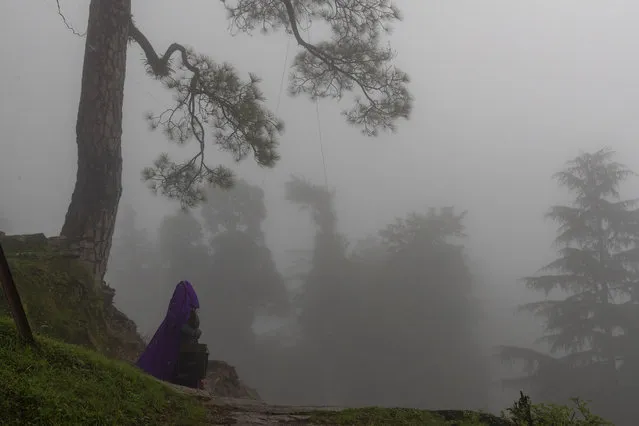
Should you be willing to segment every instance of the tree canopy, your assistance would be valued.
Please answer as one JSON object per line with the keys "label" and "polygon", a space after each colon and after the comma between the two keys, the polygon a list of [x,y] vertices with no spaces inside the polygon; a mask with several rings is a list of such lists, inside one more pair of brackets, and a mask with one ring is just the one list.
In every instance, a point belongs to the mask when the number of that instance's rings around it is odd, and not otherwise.
{"label": "tree canopy", "polygon": [[[392,64],[396,53],[385,43],[384,35],[390,32],[392,24],[402,19],[398,9],[390,0],[313,0],[268,2],[261,0],[223,0],[233,32],[252,33],[257,30],[266,33],[281,30],[292,36],[302,49],[293,61],[288,90],[291,95],[306,94],[312,99],[327,98],[341,99],[348,91],[357,93],[352,107],[342,112],[348,122],[361,127],[364,134],[374,136],[381,130],[395,130],[398,118],[408,118],[412,108],[412,97],[407,89],[408,75]],[[228,188],[232,183],[232,171],[222,166],[211,166],[205,159],[205,149],[208,139],[232,154],[237,162],[251,154],[260,166],[272,167],[279,158],[277,147],[284,125],[264,104],[265,99],[259,88],[260,79],[252,73],[245,81],[231,64],[215,62],[209,57],[177,43],[172,44],[160,57],[144,34],[132,23],[129,35],[144,51],[148,74],[162,81],[164,86],[175,93],[176,103],[165,110],[147,117],[152,128],[161,128],[170,139],[182,144],[194,138],[199,148],[195,155],[185,162],[174,162],[164,153],[142,174],[153,190],[181,201],[183,205],[192,206],[204,199],[206,182]],[[308,32],[314,24],[329,30],[329,38],[312,44]],[[179,64],[172,65],[173,55],[179,56]],[[209,125],[214,131],[207,136]]]}
{"label": "tree canopy", "polygon": [[541,269],[540,274],[522,279],[528,287],[545,293],[547,297],[552,293],[559,297],[523,305],[522,309],[530,311],[544,319],[546,333],[541,340],[547,342],[554,357],[523,348],[502,347],[502,357],[510,359],[525,359],[530,376],[524,380],[547,398],[564,400],[577,394],[584,398],[592,397],[611,414],[620,411],[619,399],[612,400],[611,394],[627,393],[619,388],[621,371],[634,370],[637,363],[635,338],[639,316],[639,306],[635,298],[639,274],[639,211],[636,207],[638,199],[620,199],[620,184],[635,173],[613,159],[615,151],[605,148],[593,153],[585,153],[568,162],[565,168],[553,176],[559,184],[572,192],[573,204],[552,206],[546,216],[559,224],[555,242],[560,257]]}
{"label": "tree canopy", "polygon": [[[169,140],[182,144],[195,140],[195,153],[184,161],[175,161],[164,152],[141,173],[151,189],[181,203],[184,208],[194,207],[204,200],[207,186],[230,188],[233,183],[233,173],[228,167],[217,165],[205,153],[211,143],[240,161],[251,154],[259,166],[273,167],[279,158],[277,148],[284,123],[267,107],[256,75],[241,76],[234,66],[177,42],[171,44],[160,54],[134,19],[131,0],[91,0],[90,4],[76,133],[78,149],[78,167],[75,187],[61,233],[70,242],[82,247],[82,260],[90,266],[97,281],[101,281],[106,271],[118,206],[122,191],[122,113],[128,48],[130,41],[142,50],[146,72],[174,94],[174,103],[147,116],[152,129],[161,129]],[[381,130],[394,130],[397,120],[409,117],[413,99],[407,88],[408,76],[392,64],[396,53],[386,44],[385,35],[400,18],[399,11],[390,0],[229,0],[221,2],[227,13],[232,33],[252,33],[258,29],[267,32],[282,30],[294,38],[301,49],[293,63],[289,81],[289,93],[319,98],[341,99],[347,93],[354,93],[353,106],[343,112],[347,121],[362,128],[366,135],[375,135]],[[317,25],[328,37],[311,43],[308,31]]]}

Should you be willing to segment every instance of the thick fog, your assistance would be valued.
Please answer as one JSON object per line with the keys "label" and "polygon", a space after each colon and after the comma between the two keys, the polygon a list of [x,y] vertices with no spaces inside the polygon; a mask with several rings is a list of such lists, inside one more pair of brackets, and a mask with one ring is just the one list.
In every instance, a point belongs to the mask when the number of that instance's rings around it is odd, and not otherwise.
{"label": "thick fog", "polygon": [[[400,121],[397,133],[368,138],[339,115],[343,105],[327,100],[316,105],[306,97],[290,97],[280,83],[299,47],[284,35],[230,36],[224,8],[214,0],[157,0],[133,2],[135,21],[160,52],[176,40],[218,60],[231,62],[246,77],[250,71],[260,76],[267,103],[287,124],[280,146],[281,160],[273,169],[260,169],[250,157],[238,164],[213,147],[207,151],[210,161],[229,164],[243,180],[264,190],[267,215],[261,229],[280,273],[287,277],[302,253],[312,251],[316,231],[311,215],[285,199],[285,183],[295,174],[334,191],[338,230],[353,244],[413,211],[425,213],[429,207],[455,206],[456,212],[467,210],[465,247],[474,278],[473,293],[480,301],[480,326],[475,332],[482,353],[489,357],[495,345],[521,345],[546,350],[533,342],[542,335],[541,323],[527,314],[514,315],[517,305],[544,297],[528,290],[518,279],[531,274],[556,257],[552,244],[557,226],[543,218],[549,206],[569,200],[550,176],[581,152],[612,146],[624,164],[639,171],[638,121],[639,30],[635,24],[639,5],[629,1],[552,1],[540,2],[423,0],[397,3],[405,17],[389,38],[398,55],[396,63],[410,75],[415,104],[410,121]],[[0,216],[9,220],[11,233],[59,233],[76,179],[75,125],[85,40],[65,28],[54,0],[5,0],[0,7],[1,53],[5,64],[0,73],[2,148],[0,159]],[[180,148],[168,142],[161,132],[151,132],[143,114],[166,108],[172,96],[145,74],[140,49],[134,44],[129,49],[125,93],[123,142],[124,180],[116,240],[125,205],[134,208],[136,228],[145,228],[154,242],[163,217],[174,214],[180,205],[150,193],[139,172],[164,150],[181,157],[193,153],[194,143]],[[172,289],[165,286],[138,304],[126,299],[134,282],[116,282],[109,271],[107,281],[117,290],[117,304],[137,322],[143,334],[151,335],[163,317]],[[257,364],[238,359],[240,374],[266,396],[286,403],[287,395],[266,389]],[[449,407],[478,405],[494,410],[509,404],[518,393],[490,387],[490,401],[446,401]],[[65,0],[60,3],[68,22],[81,32],[87,26],[88,2]],[[490,360],[489,381],[497,381],[510,370]],[[197,289],[207,286],[186,270],[172,271],[170,275],[191,280]],[[224,356],[224,341],[207,341],[213,356]],[[631,197],[639,191],[639,182],[630,181],[623,193]],[[296,393],[312,395],[312,382]],[[394,369],[398,366],[380,365],[376,369]],[[341,402],[337,397],[316,403]],[[378,403],[373,397],[359,404]],[[207,324],[203,323],[203,338],[206,342]]]}

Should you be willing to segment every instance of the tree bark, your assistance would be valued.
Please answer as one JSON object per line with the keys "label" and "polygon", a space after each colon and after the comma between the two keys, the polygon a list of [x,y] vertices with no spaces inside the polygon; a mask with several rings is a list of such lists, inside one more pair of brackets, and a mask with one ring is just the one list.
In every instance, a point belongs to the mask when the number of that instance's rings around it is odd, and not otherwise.
{"label": "tree bark", "polygon": [[101,282],[106,271],[120,197],[122,192],[122,158],[121,151],[122,117],[127,46],[131,13],[131,0],[91,0],[83,66],[81,93],[76,126],[76,140],[78,148],[78,163],[76,183],[61,233],[79,252],[82,260],[87,263],[96,280]]}

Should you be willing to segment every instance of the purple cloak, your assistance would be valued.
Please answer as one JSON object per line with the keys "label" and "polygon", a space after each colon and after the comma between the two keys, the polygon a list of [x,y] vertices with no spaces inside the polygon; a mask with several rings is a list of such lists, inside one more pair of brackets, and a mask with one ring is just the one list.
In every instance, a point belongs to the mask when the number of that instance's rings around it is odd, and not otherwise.
{"label": "purple cloak", "polygon": [[166,316],[137,362],[137,366],[149,374],[163,381],[173,381],[175,374],[175,369],[179,354],[181,331],[182,326],[188,321],[191,310],[199,307],[199,301],[196,293],[189,281],[181,281],[176,287],[170,302]]}

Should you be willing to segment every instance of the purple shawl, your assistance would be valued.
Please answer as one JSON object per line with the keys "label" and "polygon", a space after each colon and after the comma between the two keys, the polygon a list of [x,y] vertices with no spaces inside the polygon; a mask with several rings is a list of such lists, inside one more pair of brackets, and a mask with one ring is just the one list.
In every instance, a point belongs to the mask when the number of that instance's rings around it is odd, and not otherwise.
{"label": "purple shawl", "polygon": [[188,320],[192,309],[200,307],[197,295],[191,284],[187,281],[181,281],[176,287],[170,302],[166,316],[137,362],[137,366],[149,374],[161,380],[170,382],[174,379],[176,363],[179,355],[181,328]]}

